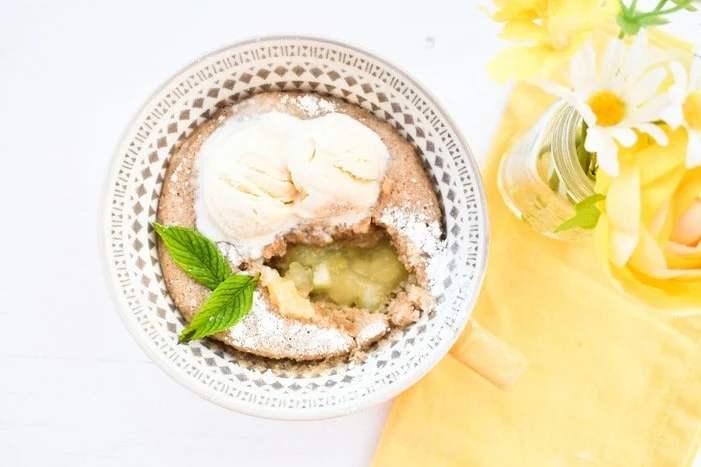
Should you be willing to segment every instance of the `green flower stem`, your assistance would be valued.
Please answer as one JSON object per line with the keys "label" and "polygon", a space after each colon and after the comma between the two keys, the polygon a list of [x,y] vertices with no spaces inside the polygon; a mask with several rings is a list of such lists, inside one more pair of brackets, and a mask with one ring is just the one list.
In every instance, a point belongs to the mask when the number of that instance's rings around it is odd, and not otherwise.
{"label": "green flower stem", "polygon": [[659,10],[655,10],[650,12],[638,14],[637,17],[640,18],[645,18],[665,15],[669,14],[674,13],[687,8],[692,2],[692,0],[686,0],[679,3],[672,7],[665,9]]}
{"label": "green flower stem", "polygon": [[623,0],[619,0],[621,6],[621,10],[617,18],[617,22],[620,28],[619,39],[638,34],[641,28],[649,28],[669,24],[670,20],[666,16],[683,10],[687,10],[693,12],[698,11],[694,4],[701,2],[701,0],[672,0],[674,5],[669,7],[669,0],[659,0],[655,8],[649,11],[637,11],[638,0],[631,0],[630,6],[626,5]]}
{"label": "green flower stem", "polygon": [[587,174],[591,180],[595,182],[596,180],[596,175],[598,167],[597,155],[595,154],[591,154],[591,156],[589,160],[589,164],[587,168]]}
{"label": "green flower stem", "polygon": [[658,11],[662,10],[662,9],[666,4],[668,0],[660,0],[656,7],[654,11]]}

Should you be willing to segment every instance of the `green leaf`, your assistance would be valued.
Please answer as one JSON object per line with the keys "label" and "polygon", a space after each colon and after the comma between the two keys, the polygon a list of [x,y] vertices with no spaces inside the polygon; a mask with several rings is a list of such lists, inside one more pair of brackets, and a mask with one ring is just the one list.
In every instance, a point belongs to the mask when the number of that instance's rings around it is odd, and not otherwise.
{"label": "green leaf", "polygon": [[189,324],[182,332],[179,337],[178,342],[183,343],[209,336],[234,326],[250,311],[253,299],[253,292],[256,286],[258,278],[242,274],[231,275],[214,290],[202,307]]}
{"label": "green leaf", "polygon": [[697,2],[695,3],[701,3],[701,0],[672,0],[675,4],[679,5],[683,5],[685,10],[692,12],[695,12],[699,10],[691,3]]}
{"label": "green leaf", "polygon": [[607,197],[601,194],[594,194],[575,205],[575,216],[566,221],[555,229],[553,233],[557,233],[576,228],[591,229],[595,228],[602,213],[596,205]]}
{"label": "green leaf", "polygon": [[606,196],[598,193],[593,195],[586,198],[576,205],[575,209],[578,207],[587,207],[591,206],[596,207],[596,204],[606,199]]}
{"label": "green leaf", "polygon": [[174,262],[196,281],[212,290],[216,289],[218,285],[230,276],[232,272],[228,263],[214,243],[192,229],[176,226],[166,226],[153,222],[153,227],[163,241]]}
{"label": "green leaf", "polygon": [[651,27],[669,24],[671,21],[660,16],[652,16],[650,17],[644,17],[639,20],[640,24],[645,27]]}

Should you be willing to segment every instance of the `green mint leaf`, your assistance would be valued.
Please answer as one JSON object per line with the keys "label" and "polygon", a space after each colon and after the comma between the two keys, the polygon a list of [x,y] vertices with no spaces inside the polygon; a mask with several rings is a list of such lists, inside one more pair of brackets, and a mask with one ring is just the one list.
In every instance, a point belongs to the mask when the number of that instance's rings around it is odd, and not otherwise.
{"label": "green mint leaf", "polygon": [[236,274],[228,277],[214,290],[202,307],[189,324],[182,332],[179,337],[178,342],[183,343],[209,336],[234,326],[250,311],[253,299],[253,292],[256,286],[258,278],[242,274]]}
{"label": "green mint leaf", "polygon": [[176,226],[166,226],[153,222],[153,227],[164,243],[175,263],[196,281],[212,290],[216,289],[218,285],[231,275],[232,271],[228,263],[214,243],[192,229]]}
{"label": "green mint leaf", "polygon": [[575,206],[575,215],[555,229],[553,233],[557,233],[576,228],[591,229],[595,228],[602,213],[596,205],[607,197],[601,194],[595,194],[583,200]]}

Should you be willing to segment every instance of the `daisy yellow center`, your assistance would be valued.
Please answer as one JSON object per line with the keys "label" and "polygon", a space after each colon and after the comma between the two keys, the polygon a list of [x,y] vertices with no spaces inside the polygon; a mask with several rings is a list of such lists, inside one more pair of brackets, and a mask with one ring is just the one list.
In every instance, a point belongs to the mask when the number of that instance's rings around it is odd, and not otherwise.
{"label": "daisy yellow center", "polygon": [[682,106],[684,118],[687,123],[692,130],[701,131],[701,90],[697,90],[690,93],[685,100]]}
{"label": "daisy yellow center", "polygon": [[626,107],[625,103],[620,96],[609,90],[603,90],[592,95],[587,102],[596,117],[596,123],[601,126],[614,126],[620,123],[624,120]]}

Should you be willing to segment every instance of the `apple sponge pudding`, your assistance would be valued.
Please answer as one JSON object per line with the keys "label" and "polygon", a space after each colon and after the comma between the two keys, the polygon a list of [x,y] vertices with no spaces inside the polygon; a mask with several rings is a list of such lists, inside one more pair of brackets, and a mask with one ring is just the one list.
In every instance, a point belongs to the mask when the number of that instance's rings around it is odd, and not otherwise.
{"label": "apple sponge pudding", "polygon": [[[440,205],[415,150],[395,129],[362,108],[334,99],[311,94],[270,92],[256,95],[222,110],[196,128],[176,149],[170,158],[159,203],[158,223],[192,229],[216,244],[232,271],[256,278],[249,311],[237,323],[210,336],[242,351],[270,358],[303,361],[360,353],[394,327],[408,326],[434,307],[432,271],[442,266],[443,252]],[[213,292],[181,268],[163,241],[159,243],[159,258],[168,291],[186,321],[191,322]]]}

